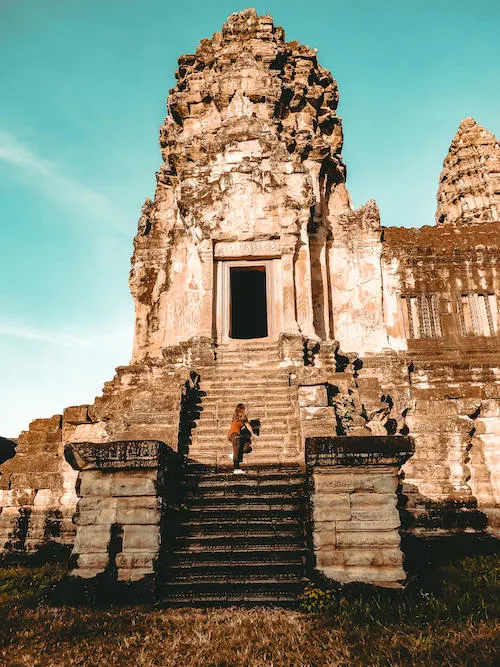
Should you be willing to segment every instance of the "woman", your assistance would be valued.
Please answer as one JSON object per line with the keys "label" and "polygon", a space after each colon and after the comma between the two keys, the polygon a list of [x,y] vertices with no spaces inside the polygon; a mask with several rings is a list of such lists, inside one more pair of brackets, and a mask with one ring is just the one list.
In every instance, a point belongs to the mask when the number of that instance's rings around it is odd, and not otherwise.
{"label": "woman", "polygon": [[[233,474],[246,474],[240,467],[246,443],[250,444],[251,440],[242,436],[241,431],[244,426],[250,433],[252,437],[258,437],[253,430],[248,418],[244,404],[239,403],[236,407],[228,434],[228,438],[231,442],[233,447],[233,452],[230,458],[232,458],[234,466]],[[246,451],[251,451],[251,447]]]}

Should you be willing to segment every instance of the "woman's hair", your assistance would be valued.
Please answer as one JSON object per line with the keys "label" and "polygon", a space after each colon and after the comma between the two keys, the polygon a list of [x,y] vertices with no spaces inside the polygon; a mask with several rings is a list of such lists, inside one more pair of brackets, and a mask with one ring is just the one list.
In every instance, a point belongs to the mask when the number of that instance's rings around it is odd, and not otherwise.
{"label": "woman's hair", "polygon": [[245,421],[247,417],[245,405],[243,403],[239,403],[236,407],[234,412],[233,421]]}

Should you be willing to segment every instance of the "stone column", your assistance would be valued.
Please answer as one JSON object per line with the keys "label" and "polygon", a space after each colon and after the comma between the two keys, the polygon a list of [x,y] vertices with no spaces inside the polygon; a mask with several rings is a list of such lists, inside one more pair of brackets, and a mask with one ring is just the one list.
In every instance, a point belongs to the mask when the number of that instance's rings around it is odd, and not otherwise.
{"label": "stone column", "polygon": [[213,296],[214,267],[213,266],[213,249],[211,240],[203,240],[198,245],[198,251],[202,264],[201,268],[202,272],[201,278],[202,298],[200,306],[198,331],[200,337],[211,339],[213,334],[214,326],[213,319],[214,315]]}
{"label": "stone column", "polygon": [[297,238],[293,235],[289,235],[282,239],[281,259],[282,271],[283,293],[283,327],[284,333],[300,335],[296,314],[295,291],[294,259],[297,242]]}
{"label": "stone column", "polygon": [[311,261],[309,243],[309,236],[307,230],[307,221],[304,221],[301,226],[299,251],[296,261],[296,278],[295,283],[298,325],[303,336],[312,339],[318,339],[314,326],[314,320],[312,294]]}
{"label": "stone column", "polygon": [[164,479],[168,467],[176,462],[177,456],[162,441],[123,441],[104,443],[75,443],[65,446],[65,456],[71,466],[79,472],[76,488],[79,498],[75,520],[77,531],[73,552],[75,564],[70,576],[91,579],[99,575],[105,575],[118,582],[139,582],[152,595],[153,586],[160,546],[160,525],[162,501],[165,492]]}
{"label": "stone column", "polygon": [[400,522],[396,495],[399,468],[413,453],[413,442],[410,438],[399,436],[345,436],[306,438],[306,460],[309,473],[312,534],[316,570],[328,578],[342,583],[363,582],[385,587],[400,587],[406,578],[403,566],[403,555],[400,549]]}

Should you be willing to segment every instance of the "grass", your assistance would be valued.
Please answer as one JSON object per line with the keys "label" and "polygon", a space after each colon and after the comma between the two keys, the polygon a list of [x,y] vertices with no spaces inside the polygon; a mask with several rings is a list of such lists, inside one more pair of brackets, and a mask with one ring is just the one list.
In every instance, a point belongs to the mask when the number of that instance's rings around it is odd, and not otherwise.
{"label": "grass", "polygon": [[319,588],[310,590],[302,604],[311,611],[289,611],[280,609],[164,610],[146,606],[125,608],[51,607],[47,601],[50,589],[66,572],[63,564],[47,564],[34,567],[10,565],[0,569],[0,664],[16,665],[138,665],[225,666],[274,667],[336,665],[472,665],[495,665],[499,644],[498,620],[500,609],[498,582],[500,570],[498,556],[492,553],[448,558],[434,563],[431,577],[414,576],[406,591],[385,591],[359,585],[347,586],[328,595]]}

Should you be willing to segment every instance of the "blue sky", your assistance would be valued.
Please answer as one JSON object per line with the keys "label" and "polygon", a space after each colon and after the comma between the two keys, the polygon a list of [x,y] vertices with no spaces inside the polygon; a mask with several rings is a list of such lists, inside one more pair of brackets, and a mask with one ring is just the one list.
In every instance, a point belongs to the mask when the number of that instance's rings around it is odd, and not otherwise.
{"label": "blue sky", "polygon": [[[95,0],[0,0],[0,232],[0,435],[15,436],[31,419],[59,412],[67,405],[93,401],[116,366],[128,363],[132,339],[133,309],[127,283],[133,236],[143,199],[154,193],[154,174],[159,165],[158,129],[165,114],[165,102],[179,55],[194,51],[199,40],[218,30],[228,15],[249,5],[235,1]],[[469,115],[498,135],[500,128],[500,72],[498,52],[499,0],[406,0],[319,0],[314,3],[279,0],[253,3],[260,14],[271,13],[288,38],[318,48],[320,63],[330,69],[339,82],[345,139],[344,157],[348,167],[348,185],[356,207],[373,197],[379,202],[384,225],[418,226],[433,223],[438,178],[446,151],[461,119]]]}

